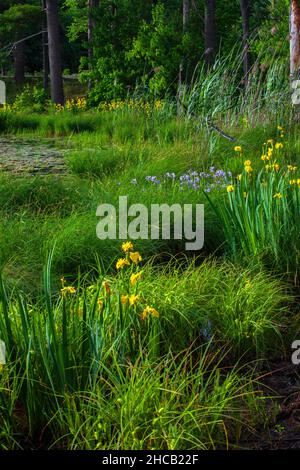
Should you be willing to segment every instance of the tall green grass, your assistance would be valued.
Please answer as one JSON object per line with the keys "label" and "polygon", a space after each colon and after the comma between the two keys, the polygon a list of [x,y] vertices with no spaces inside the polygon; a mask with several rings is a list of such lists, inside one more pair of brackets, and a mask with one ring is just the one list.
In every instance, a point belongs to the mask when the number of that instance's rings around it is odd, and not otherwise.
{"label": "tall green grass", "polygon": [[260,63],[260,57],[258,57],[250,72],[246,86],[241,69],[242,60],[242,52],[235,48],[225,57],[218,56],[208,72],[204,64],[199,65],[195,71],[192,83],[184,90],[183,99],[188,112],[196,113],[202,118],[204,125],[206,120],[209,125],[211,120],[233,125],[242,118],[246,118],[252,124],[258,121],[265,122],[284,120],[288,122],[291,116],[289,74],[288,68],[274,56],[267,65]]}
{"label": "tall green grass", "polygon": [[[170,354],[155,365],[140,358],[133,364],[122,369],[118,377],[111,371],[108,381],[87,394],[77,394],[66,397],[65,405],[62,411],[61,425],[60,429],[55,429],[57,438],[55,445],[69,446],[70,449],[112,449],[151,450],[160,449],[167,450],[194,449],[203,450],[235,447],[246,428],[248,433],[255,433],[255,428],[264,418],[264,413],[261,405],[263,397],[255,391],[256,386],[248,373],[243,378],[236,367],[226,374],[218,365],[218,353],[210,355],[208,350],[202,354],[198,361],[191,358],[200,351],[190,350],[177,357]],[[65,430],[62,438],[60,430]]]}
{"label": "tall green grass", "polygon": [[[277,138],[277,124],[290,111],[279,112],[278,104],[286,101],[282,67],[275,63],[265,72],[251,73],[247,100],[234,67],[226,69],[226,62],[218,61],[208,74],[202,69],[184,99],[189,109],[201,117],[175,117],[173,103],[167,101],[163,111],[149,113],[124,110],[114,112],[50,113],[29,116],[19,112],[0,112],[0,132],[35,137],[62,137],[54,141],[63,150],[71,175],[36,177],[0,174],[1,255],[2,279],[0,283],[0,338],[7,346],[7,363],[0,369],[0,448],[129,449],[212,449],[238,446],[244,431],[253,432],[267,423],[263,396],[253,372],[270,358],[281,357],[290,338],[288,330],[298,317],[291,314],[295,304],[288,285],[267,271],[266,266],[297,274],[299,210],[297,185],[289,186],[285,170],[265,172],[257,164],[251,178],[245,174],[228,195],[225,188],[209,193],[209,203],[202,191],[194,191],[170,181],[156,186],[145,181],[146,176],[155,175],[163,181],[165,172],[175,172],[177,176],[190,170],[209,171],[211,164],[237,175],[244,160],[253,157],[268,138]],[[139,240],[136,247],[143,256],[140,281],[133,286],[129,278],[132,268],[117,273],[115,263],[120,254],[118,241],[99,241],[96,236],[96,208],[102,201],[118,205],[119,195],[128,195],[130,204],[138,202],[149,208],[152,203],[205,203],[205,246],[199,257],[192,259],[183,255],[183,242]],[[232,143],[215,134],[209,134],[202,122],[219,121],[244,149],[242,155],[235,154]],[[296,127],[289,134],[282,161],[297,164],[299,141]],[[147,305],[155,308],[159,316],[149,314],[144,321],[141,315]],[[122,296],[133,294],[139,296],[132,306]],[[59,278],[64,275],[69,288],[62,293]],[[51,254],[42,275],[45,256],[50,250]],[[283,198],[273,198],[280,192]]]}
{"label": "tall green grass", "polygon": [[[162,448],[171,449],[216,448],[237,444],[246,420],[248,430],[253,431],[263,417],[258,390],[247,370],[239,371],[240,366],[224,368],[235,350],[237,363],[240,353],[248,351],[252,355],[263,354],[267,347],[279,347],[274,341],[280,330],[277,320],[283,313],[280,284],[261,274],[252,277],[252,290],[246,294],[245,279],[241,278],[239,288],[235,267],[206,264],[197,269],[192,266],[180,272],[170,268],[161,273],[150,266],[142,268],[142,279],[132,286],[128,276],[138,268],[133,266],[112,279],[103,274],[90,286],[82,277],[72,288],[63,283],[61,294],[51,288],[51,253],[44,271],[44,298],[32,304],[20,291],[8,292],[2,280],[0,284],[1,315],[0,320],[0,336],[7,346],[7,360],[0,372],[1,448],[38,446],[77,449],[139,449]],[[149,314],[144,320],[140,314],[147,305],[153,306],[159,314],[158,318]],[[140,296],[132,306],[121,300],[123,294]],[[231,350],[230,355],[224,353],[224,348]],[[213,326],[209,332],[208,318]]]}
{"label": "tall green grass", "polygon": [[273,267],[283,273],[293,276],[296,283],[298,282],[298,272],[300,241],[299,236],[300,219],[299,206],[299,187],[294,173],[283,168],[276,171],[272,168],[268,170],[264,168],[255,175],[250,176],[244,171],[240,182],[231,188],[227,198],[215,204],[208,198],[222,223],[230,255],[237,261],[242,254],[249,258],[254,256],[263,260],[269,267]]}

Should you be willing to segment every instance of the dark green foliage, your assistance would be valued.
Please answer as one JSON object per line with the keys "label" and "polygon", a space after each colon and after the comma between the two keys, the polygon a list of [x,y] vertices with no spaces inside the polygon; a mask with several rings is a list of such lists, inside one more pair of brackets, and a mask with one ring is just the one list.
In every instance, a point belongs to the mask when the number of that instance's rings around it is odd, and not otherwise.
{"label": "dark green foliage", "polygon": [[[96,104],[102,101],[123,98],[130,94],[153,96],[176,95],[178,83],[179,63],[183,65],[182,83],[190,86],[204,62],[204,1],[190,2],[188,22],[184,34],[182,23],[182,0],[163,1],[121,0],[114,2],[110,0],[102,0],[92,14],[94,26],[92,44],[88,45],[87,34],[88,9],[86,0],[60,0],[59,5],[63,55],[63,70],[73,73],[80,72],[82,83],[90,82],[89,93],[90,103]],[[267,80],[265,74],[275,58],[279,58],[284,64],[288,66],[288,0],[258,0],[251,3],[250,16],[251,50],[251,60],[255,70],[260,69],[262,74],[261,80]],[[0,47],[0,57],[2,66],[6,68],[13,63],[8,55],[9,49],[1,50],[1,47],[13,42],[16,37],[22,37],[39,31],[42,15],[39,0],[32,0],[23,5],[10,0],[1,6]],[[242,32],[242,24],[239,0],[232,1],[222,0],[216,3],[217,46],[216,50],[221,61],[230,54],[237,44],[241,44]],[[27,40],[25,50],[27,70],[33,71],[42,69],[41,36]],[[236,85],[238,89],[242,76],[242,60],[234,65],[236,72]],[[91,47],[92,53],[88,58],[88,47]]]}

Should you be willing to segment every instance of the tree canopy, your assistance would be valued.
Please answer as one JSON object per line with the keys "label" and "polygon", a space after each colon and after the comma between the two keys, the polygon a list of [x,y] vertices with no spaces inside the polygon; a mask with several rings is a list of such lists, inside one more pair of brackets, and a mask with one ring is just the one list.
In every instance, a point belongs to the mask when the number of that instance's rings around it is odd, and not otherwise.
{"label": "tree canopy", "polygon": [[[158,96],[177,93],[179,67],[181,71],[180,81],[188,84],[192,79],[198,67],[206,61],[208,52],[215,58],[227,57],[234,51],[243,56],[242,40],[246,41],[246,50],[244,42],[244,53],[251,67],[268,67],[275,57],[286,63],[288,71],[288,30],[289,0],[212,0],[156,0],[102,0],[94,2],[83,0],[58,0],[60,42],[62,50],[62,69],[71,73],[78,73],[81,81],[89,83],[89,97],[91,102],[95,103],[114,98],[124,98],[129,92],[142,93]],[[14,48],[7,46],[42,30],[43,12],[41,0],[31,0],[25,3],[21,1],[3,0],[0,9],[0,65],[3,72],[12,73],[17,60],[13,60]],[[23,55],[25,71],[30,73],[41,72],[43,65],[41,36],[37,35],[24,41]],[[213,7],[213,31],[208,31],[205,25],[207,16],[211,11]],[[214,51],[206,51],[206,39],[210,35],[215,44]],[[244,71],[242,58],[240,62],[241,81],[247,65],[244,55]],[[93,35],[88,33],[92,27]]]}

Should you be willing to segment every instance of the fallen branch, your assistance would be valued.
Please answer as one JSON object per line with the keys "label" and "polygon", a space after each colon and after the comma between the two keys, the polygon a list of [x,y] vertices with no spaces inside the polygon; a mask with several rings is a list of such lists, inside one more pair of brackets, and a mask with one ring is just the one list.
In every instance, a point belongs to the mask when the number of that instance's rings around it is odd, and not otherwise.
{"label": "fallen branch", "polygon": [[217,132],[223,137],[232,142],[236,142],[237,139],[236,138],[229,135],[223,131],[217,126],[212,123],[209,123],[207,120],[207,125],[210,126],[210,129],[215,131]]}
{"label": "fallen branch", "polygon": [[[210,121],[208,117],[206,117],[205,122],[206,125],[210,131],[215,131],[218,133],[223,137],[228,140],[232,142],[236,142],[236,138],[231,136],[220,129],[220,128]],[[189,111],[185,104],[180,100],[179,99],[180,104],[185,110],[187,113],[199,120],[204,121],[204,119],[202,118],[194,112],[193,111]]]}

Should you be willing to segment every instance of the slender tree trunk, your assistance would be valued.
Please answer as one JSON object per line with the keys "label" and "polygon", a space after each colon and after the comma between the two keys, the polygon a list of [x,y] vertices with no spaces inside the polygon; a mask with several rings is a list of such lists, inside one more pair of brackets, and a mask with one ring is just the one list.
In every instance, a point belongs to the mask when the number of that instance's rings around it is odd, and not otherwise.
{"label": "slender tree trunk", "polygon": [[[99,7],[100,0],[88,0],[88,53],[89,65],[89,69],[91,69],[93,54],[93,34],[95,26],[94,16],[93,18],[94,10],[95,8]],[[91,87],[91,80],[89,80],[89,90]]]}
{"label": "slender tree trunk", "polygon": [[[190,0],[183,0],[182,9],[182,18],[183,34],[185,34],[188,28],[189,15],[190,5]],[[183,78],[183,57],[182,57],[179,68],[178,83],[178,111],[181,111],[180,98],[181,100],[181,90]]]}
{"label": "slender tree trunk", "polygon": [[[25,79],[25,42],[21,42],[17,44],[16,44],[13,51],[14,74],[14,80],[16,87],[20,88],[24,83]],[[20,32],[17,32],[15,36],[15,40],[16,42],[22,39],[22,36]],[[24,0],[19,0],[18,3],[20,4],[24,4]]]}
{"label": "slender tree trunk", "polygon": [[244,84],[247,85],[248,81],[249,74],[250,68],[249,42],[249,4],[249,0],[240,0],[240,4],[242,20],[243,30],[243,58],[244,80]]}
{"label": "slender tree trunk", "polygon": [[185,32],[187,27],[189,16],[189,12],[190,4],[189,0],[183,0],[183,31]]}
{"label": "slender tree trunk", "polygon": [[48,91],[49,85],[49,67],[48,46],[47,26],[46,9],[46,0],[42,0],[43,17],[42,18],[42,44],[43,66],[43,87],[46,92]]}
{"label": "slender tree trunk", "polygon": [[93,31],[95,26],[95,22],[93,17],[94,11],[95,8],[99,7],[100,0],[89,0],[88,3],[88,10],[89,8],[88,17],[88,45],[89,43],[88,55],[90,60],[92,59],[93,51],[92,45],[93,39]]}
{"label": "slender tree trunk", "polygon": [[64,105],[64,94],[63,89],[62,68],[60,42],[59,20],[58,9],[58,0],[46,0],[47,16],[48,41],[49,59],[50,71],[51,93],[51,97],[53,101],[57,104]]}
{"label": "slender tree trunk", "polygon": [[[183,20],[182,24],[183,26],[183,34],[185,34],[187,30],[189,17],[189,9],[190,5],[189,0],[183,0],[182,18]],[[180,87],[182,83],[183,63],[183,59],[182,59],[180,64],[179,71],[179,78],[178,83],[179,87]]]}
{"label": "slender tree trunk", "polygon": [[205,60],[208,69],[213,63],[215,55],[216,41],[216,0],[205,0]]}
{"label": "slender tree trunk", "polygon": [[18,88],[22,86],[24,84],[25,78],[25,57],[24,53],[25,49],[25,45],[23,41],[15,45],[13,52],[14,66],[14,79],[15,83]]}
{"label": "slender tree trunk", "polygon": [[112,11],[112,15],[115,16],[117,13],[117,4],[116,2],[112,2],[111,11]]}
{"label": "slender tree trunk", "polygon": [[300,79],[300,0],[291,0],[290,5],[290,73],[291,81]]}

